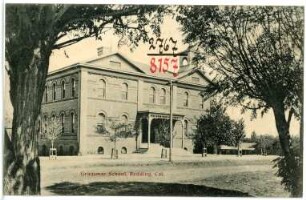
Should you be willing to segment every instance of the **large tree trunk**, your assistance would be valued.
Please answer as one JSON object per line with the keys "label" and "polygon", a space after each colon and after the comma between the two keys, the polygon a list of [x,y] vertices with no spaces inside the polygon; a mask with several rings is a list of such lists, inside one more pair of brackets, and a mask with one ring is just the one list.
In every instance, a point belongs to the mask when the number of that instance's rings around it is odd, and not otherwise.
{"label": "large tree trunk", "polygon": [[11,194],[25,195],[23,194],[34,195],[40,194],[40,164],[38,154],[38,141],[37,120],[40,113],[41,103],[48,70],[49,58],[51,50],[47,48],[43,42],[39,42],[36,48],[32,48],[31,54],[18,58],[13,59],[9,62],[10,68],[9,74],[10,78],[10,96],[14,111],[13,115],[12,134],[11,140],[8,139],[5,146],[10,147],[5,149],[6,155],[11,155],[6,157],[5,156],[4,183],[4,194]]}
{"label": "large tree trunk", "polygon": [[301,197],[302,193],[303,185],[301,181],[302,179],[301,169],[302,165],[300,165],[295,156],[293,150],[291,146],[291,141],[289,131],[289,123],[286,121],[285,112],[284,106],[275,106],[277,107],[273,107],[273,110],[275,118],[276,125],[279,136],[281,147],[284,154],[284,157],[279,160],[278,162],[279,172],[278,170],[279,176],[283,176],[283,181],[286,185],[290,185],[290,189],[292,197]]}

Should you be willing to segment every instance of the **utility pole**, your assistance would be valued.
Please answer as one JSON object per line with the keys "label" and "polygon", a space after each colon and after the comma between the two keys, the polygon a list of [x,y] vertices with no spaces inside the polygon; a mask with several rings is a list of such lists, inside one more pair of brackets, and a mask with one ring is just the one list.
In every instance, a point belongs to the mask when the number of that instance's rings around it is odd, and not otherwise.
{"label": "utility pole", "polygon": [[172,154],[173,138],[173,133],[172,135],[173,129],[172,131],[173,127],[172,129],[173,123],[173,84],[171,79],[170,81],[170,141],[169,156],[169,162],[172,162]]}

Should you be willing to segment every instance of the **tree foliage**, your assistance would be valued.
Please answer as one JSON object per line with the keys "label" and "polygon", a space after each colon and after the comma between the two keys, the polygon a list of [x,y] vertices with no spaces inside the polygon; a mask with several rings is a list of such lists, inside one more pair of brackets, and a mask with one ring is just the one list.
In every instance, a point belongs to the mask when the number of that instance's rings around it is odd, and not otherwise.
{"label": "tree foliage", "polygon": [[14,111],[13,115],[12,132],[12,139],[7,138],[5,142],[8,148],[4,151],[12,151],[8,154],[13,156],[4,161],[8,163],[4,171],[4,182],[5,194],[40,194],[40,167],[37,148],[37,143],[38,133],[35,128],[40,111],[42,98],[46,81],[49,64],[49,58],[53,49],[59,49],[73,44],[90,37],[94,37],[101,40],[106,30],[113,30],[115,35],[120,35],[120,44],[128,44],[132,48],[137,46],[139,42],[148,40],[148,28],[152,29],[155,34],[159,34],[159,25],[162,20],[162,16],[164,7],[158,6],[116,5],[80,5],[58,4],[6,4],[5,57],[6,63],[6,67],[10,80],[10,97]]}
{"label": "tree foliage", "polygon": [[[221,93],[224,102],[235,106],[242,105],[243,111],[247,109],[252,111],[254,118],[259,110],[263,116],[271,108],[274,116],[282,150],[285,157],[285,162],[290,161],[297,162],[291,149],[289,129],[291,120],[293,116],[300,119],[302,114],[303,92],[303,57],[304,11],[303,7],[284,6],[280,7],[261,6],[183,6],[178,9],[179,15],[177,19],[182,25],[182,29],[186,36],[185,41],[191,44],[197,52],[196,61],[200,64],[205,63],[210,70],[214,83],[205,88],[204,95],[209,96]],[[299,165],[287,163],[287,166],[295,167]],[[301,183],[302,175],[296,180]],[[285,170],[298,170],[289,167]],[[298,188],[300,195],[302,189]],[[295,190],[291,192],[296,196]]]}
{"label": "tree foliage", "polygon": [[230,119],[228,115],[225,112],[225,108],[213,101],[210,110],[207,110],[205,114],[201,115],[197,122],[197,127],[195,136],[194,141],[196,148],[204,148],[211,147],[215,148],[220,145],[233,145],[238,146],[241,141],[245,137],[244,124],[243,120],[235,121]]}

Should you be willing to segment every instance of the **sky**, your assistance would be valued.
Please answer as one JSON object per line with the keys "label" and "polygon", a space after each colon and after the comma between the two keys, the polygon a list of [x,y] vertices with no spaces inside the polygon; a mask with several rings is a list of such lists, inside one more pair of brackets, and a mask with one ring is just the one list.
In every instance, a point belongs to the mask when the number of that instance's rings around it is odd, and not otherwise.
{"label": "sky", "polygon": [[[97,41],[93,38],[86,40],[61,50],[55,50],[52,55],[50,59],[50,71],[84,60],[96,57],[97,48],[103,46],[107,47],[111,47],[112,51],[115,52],[117,51],[122,53],[127,56],[133,60],[144,63],[149,64],[149,58],[146,54],[148,53],[149,45],[148,43],[144,44],[140,44],[138,48],[131,52],[128,46],[117,47],[118,38],[113,35],[111,31],[103,37],[102,41]],[[241,114],[241,107],[228,107],[227,112],[232,119],[237,120],[243,118],[245,122],[246,128],[246,133],[249,138],[251,134],[254,130],[258,134],[268,134],[276,136],[278,135],[277,132],[274,117],[272,112],[270,111],[262,117],[261,117],[259,113],[257,119],[253,119],[251,122],[251,112],[246,112],[245,114]],[[178,51],[182,51],[188,48],[188,44],[183,43],[183,37],[179,24],[175,20],[168,16],[164,21],[164,23],[161,27],[161,38],[167,38],[172,37],[178,40]],[[299,122],[295,119],[292,120],[290,133],[294,135],[299,135]]]}
{"label": "sky", "polygon": [[[136,61],[149,64],[149,57],[146,55],[149,51],[149,44],[140,44],[139,47],[130,52],[129,46],[124,46],[118,47],[118,40],[119,38],[113,35],[112,31],[108,31],[103,37],[102,41],[96,40],[94,38],[90,38],[65,48],[58,50],[54,50],[50,58],[50,62],[49,71],[53,71],[77,62],[82,62],[82,61],[97,57],[97,48],[102,46],[110,48],[112,52],[119,52],[125,55],[129,58]],[[248,138],[254,130],[258,135],[265,134],[269,134],[274,136],[278,135],[276,130],[275,121],[272,112],[270,111],[262,117],[259,114],[257,119],[251,120],[251,113],[247,112],[243,114],[240,113],[241,108],[228,107],[227,112],[232,119],[237,120],[243,118],[245,122],[246,134]],[[187,49],[188,45],[183,43],[183,36],[178,23],[170,17],[167,17],[161,27],[161,38],[169,38],[171,37],[178,40],[178,52]],[[11,116],[12,110],[8,96],[9,87],[5,87],[5,103],[6,115]],[[299,123],[296,119],[292,119],[290,133],[293,135],[299,135]],[[5,80],[8,84],[7,74]]]}

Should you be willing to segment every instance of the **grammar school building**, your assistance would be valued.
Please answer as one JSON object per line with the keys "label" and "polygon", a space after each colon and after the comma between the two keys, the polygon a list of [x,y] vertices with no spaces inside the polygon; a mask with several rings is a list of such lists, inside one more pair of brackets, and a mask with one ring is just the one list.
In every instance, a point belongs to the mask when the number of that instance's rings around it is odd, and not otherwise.
{"label": "grammar school building", "polygon": [[99,55],[94,59],[84,62],[71,65],[49,73],[45,88],[41,111],[40,121],[39,154],[43,156],[49,156],[50,140],[46,137],[50,119],[58,118],[63,132],[54,144],[58,155],[110,154],[114,144],[110,141],[111,131],[102,131],[109,130],[111,123],[116,122],[126,123],[135,125],[137,134],[128,138],[118,139],[116,146],[120,153],[127,154],[144,150],[159,150],[161,138],[157,128],[162,120],[170,120],[170,81],[173,80],[173,147],[179,149],[192,152],[193,148],[192,136],[196,127],[197,118],[209,107],[209,102],[205,101],[201,93],[203,87],[209,83],[203,72],[188,64],[188,57],[180,58],[180,70],[177,77],[174,77],[172,72],[160,73],[151,73],[148,65],[136,62],[119,53]]}

